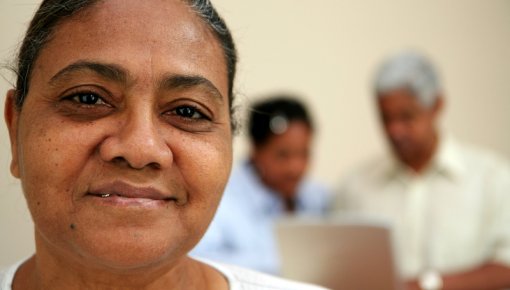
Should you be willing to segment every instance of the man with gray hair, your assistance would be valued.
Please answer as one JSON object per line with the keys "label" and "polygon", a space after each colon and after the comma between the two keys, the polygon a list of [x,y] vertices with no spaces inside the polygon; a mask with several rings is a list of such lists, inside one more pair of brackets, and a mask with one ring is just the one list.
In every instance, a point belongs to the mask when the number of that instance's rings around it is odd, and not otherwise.
{"label": "man with gray hair", "polygon": [[352,211],[385,219],[391,223],[402,275],[406,280],[407,289],[439,290],[462,289],[466,290],[510,288],[510,166],[506,162],[492,154],[477,148],[462,144],[438,130],[438,120],[444,103],[440,82],[432,64],[422,55],[412,52],[405,52],[390,58],[378,70],[375,81],[375,95],[384,131],[393,153],[368,162],[349,175],[342,184],[336,207],[339,212]]}

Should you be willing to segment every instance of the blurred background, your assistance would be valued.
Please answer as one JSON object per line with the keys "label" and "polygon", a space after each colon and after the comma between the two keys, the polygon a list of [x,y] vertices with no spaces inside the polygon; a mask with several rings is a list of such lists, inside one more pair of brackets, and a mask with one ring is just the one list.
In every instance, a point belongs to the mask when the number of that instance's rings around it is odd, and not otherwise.
{"label": "blurred background", "polygon": [[[442,119],[443,131],[450,133],[462,140],[491,149],[510,160],[510,0],[458,0],[444,1],[364,0],[360,1],[324,0],[212,0],[232,30],[237,44],[240,58],[236,88],[239,120],[243,123],[246,105],[262,95],[275,92],[291,92],[302,96],[309,106],[319,131],[315,141],[312,176],[334,188],[346,172],[368,157],[386,150],[373,100],[371,82],[375,68],[388,55],[406,49],[416,49],[428,55],[440,71],[445,90],[446,106]],[[3,124],[0,128],[2,150],[0,158],[0,269],[33,253],[32,225],[18,181],[9,174],[10,148],[7,132]],[[0,0],[0,63],[11,65],[28,22],[40,1],[31,0]],[[14,80],[12,72],[2,68],[0,82],[2,99]],[[243,157],[248,149],[246,139],[241,132],[235,140],[235,158]]]}

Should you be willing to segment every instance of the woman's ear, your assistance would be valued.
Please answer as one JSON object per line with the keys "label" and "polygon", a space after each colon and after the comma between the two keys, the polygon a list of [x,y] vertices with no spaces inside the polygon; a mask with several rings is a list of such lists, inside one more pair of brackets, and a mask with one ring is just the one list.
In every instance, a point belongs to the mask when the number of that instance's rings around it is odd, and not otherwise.
{"label": "woman's ear", "polygon": [[16,90],[12,89],[7,92],[4,110],[4,116],[6,124],[8,129],[11,147],[11,152],[12,158],[10,168],[11,173],[14,177],[19,178],[20,176],[19,172],[19,168],[17,148],[17,138],[19,111],[16,105]]}

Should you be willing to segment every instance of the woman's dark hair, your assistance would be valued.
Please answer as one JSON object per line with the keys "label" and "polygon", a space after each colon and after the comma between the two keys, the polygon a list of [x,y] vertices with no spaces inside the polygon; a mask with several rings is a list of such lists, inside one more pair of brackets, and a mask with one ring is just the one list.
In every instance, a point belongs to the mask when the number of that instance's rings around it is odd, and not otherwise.
{"label": "woman's dark hair", "polygon": [[313,124],[304,104],[298,100],[298,98],[294,96],[285,94],[280,94],[278,95],[272,95],[264,100],[253,104],[251,108],[248,122],[249,132],[249,136],[252,142],[256,146],[260,146],[265,144],[271,137],[284,131],[291,122],[299,121],[305,124],[313,131]]}
{"label": "woman's dark hair", "polygon": [[[99,0],[44,0],[34,16],[30,24],[20,49],[17,59],[17,64],[14,70],[17,74],[16,89],[16,105],[20,110],[29,91],[32,69],[42,49],[51,38],[56,26],[65,20],[81,11],[90,7],[99,2]],[[231,33],[223,20],[212,5],[210,0],[181,0],[189,5],[192,10],[209,26],[220,43],[223,49],[228,72],[229,90],[229,106],[232,114],[233,92],[233,85],[236,71],[237,55],[234,42]]]}

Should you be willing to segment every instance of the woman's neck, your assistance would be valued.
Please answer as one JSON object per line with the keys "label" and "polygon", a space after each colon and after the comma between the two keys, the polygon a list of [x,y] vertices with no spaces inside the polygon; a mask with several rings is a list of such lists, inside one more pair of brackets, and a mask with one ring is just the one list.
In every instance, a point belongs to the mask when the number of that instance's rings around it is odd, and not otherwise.
{"label": "woman's neck", "polygon": [[127,270],[101,268],[88,265],[61,256],[51,255],[38,248],[37,254],[20,266],[14,278],[12,290],[37,290],[41,289],[64,290],[71,289],[75,290],[88,289],[128,290],[133,289],[141,290],[206,289],[214,289],[229,290],[228,282],[221,273],[207,265],[192,259],[186,256],[173,263]]}

